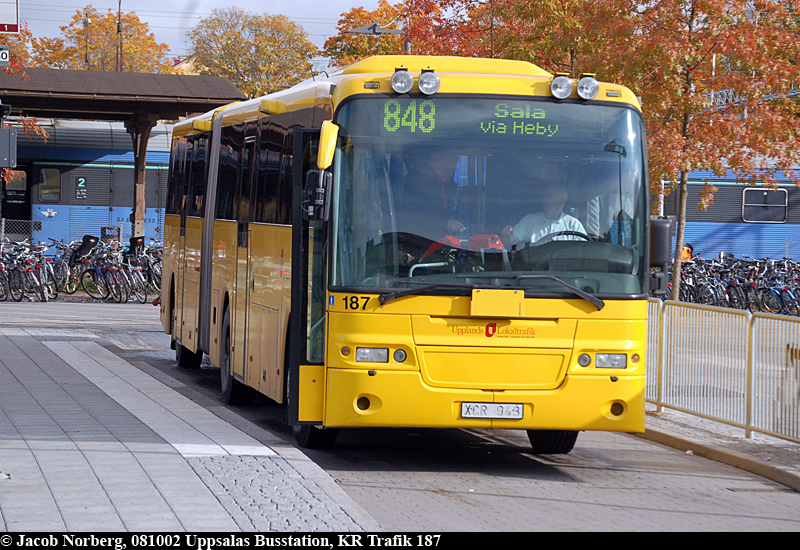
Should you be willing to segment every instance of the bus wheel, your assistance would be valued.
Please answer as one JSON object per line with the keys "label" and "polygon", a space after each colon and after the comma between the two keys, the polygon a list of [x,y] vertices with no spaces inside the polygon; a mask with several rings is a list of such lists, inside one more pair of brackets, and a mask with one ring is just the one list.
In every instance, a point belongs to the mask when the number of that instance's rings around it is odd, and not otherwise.
{"label": "bus wheel", "polygon": [[570,452],[573,448],[578,436],[578,431],[564,430],[527,430],[527,434],[535,454],[565,454]]}
{"label": "bus wheel", "polygon": [[231,370],[232,363],[231,354],[230,315],[227,308],[223,319],[222,332],[222,353],[220,369],[220,377],[223,401],[228,404],[233,405],[244,405],[252,403],[255,397],[255,393],[253,389],[245,386],[233,378]]}
{"label": "bus wheel", "polygon": [[337,438],[339,433],[339,429],[332,428],[326,429],[319,428],[311,425],[294,425],[293,432],[298,445],[303,448],[318,449],[324,449],[333,447]]}
{"label": "bus wheel", "polygon": [[176,362],[179,367],[193,369],[199,368],[202,362],[203,352],[199,350],[197,352],[193,352],[182,345],[175,342]]}

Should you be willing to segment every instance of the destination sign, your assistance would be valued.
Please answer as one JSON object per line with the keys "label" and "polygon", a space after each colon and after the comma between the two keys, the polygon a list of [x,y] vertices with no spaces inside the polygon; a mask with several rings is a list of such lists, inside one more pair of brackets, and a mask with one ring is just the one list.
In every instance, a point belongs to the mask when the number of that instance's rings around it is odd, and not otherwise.
{"label": "destination sign", "polygon": [[383,100],[382,105],[382,132],[386,134],[430,136],[452,134],[458,134],[529,137],[546,139],[556,136],[562,126],[553,116],[548,117],[547,106],[539,103],[520,101],[455,100],[444,98],[442,100],[402,98]]}

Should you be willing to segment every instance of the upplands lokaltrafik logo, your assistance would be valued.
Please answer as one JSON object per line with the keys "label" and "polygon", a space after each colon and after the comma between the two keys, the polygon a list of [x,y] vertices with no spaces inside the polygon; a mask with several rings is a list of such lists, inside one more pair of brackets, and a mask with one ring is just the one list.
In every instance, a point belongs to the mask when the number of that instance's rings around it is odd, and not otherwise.
{"label": "upplands lokaltrafik logo", "polygon": [[536,338],[536,329],[533,327],[507,326],[498,328],[497,323],[492,322],[482,327],[478,325],[461,326],[455,325],[450,327],[450,331],[455,335],[461,337],[474,337],[482,334],[487,338],[495,337],[502,338]]}

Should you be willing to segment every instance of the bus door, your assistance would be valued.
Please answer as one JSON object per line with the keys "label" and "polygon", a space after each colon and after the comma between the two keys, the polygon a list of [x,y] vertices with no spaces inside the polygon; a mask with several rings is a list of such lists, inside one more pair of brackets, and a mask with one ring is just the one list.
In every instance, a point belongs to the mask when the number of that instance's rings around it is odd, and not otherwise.
{"label": "bus door", "polygon": [[238,181],[237,236],[237,254],[234,298],[233,333],[233,378],[245,383],[249,374],[248,368],[257,357],[258,347],[254,345],[252,350],[249,349],[247,336],[249,320],[248,312],[254,280],[252,275],[250,247],[250,230],[253,169],[256,153],[256,133],[247,131],[243,148]]}
{"label": "bus door", "polygon": [[183,196],[180,217],[179,266],[176,280],[179,281],[180,289],[176,289],[181,295],[180,307],[176,307],[177,325],[180,329],[179,333],[182,346],[192,351],[198,349],[196,340],[198,284],[194,271],[191,249],[200,243],[193,243],[187,236],[187,219],[190,207],[190,189],[192,176],[194,145],[194,140],[187,140],[182,171],[183,185]]}
{"label": "bus door", "polygon": [[295,129],[293,151],[292,236],[292,266],[289,363],[289,400],[288,411],[290,424],[307,423],[319,424],[322,420],[325,382],[324,357],[325,353],[326,280],[327,260],[326,255],[327,221],[304,219],[303,210],[306,194],[306,177],[309,170],[316,170],[317,148],[319,141],[319,129]]}
{"label": "bus door", "polygon": [[[182,139],[177,141],[173,147],[172,156],[174,160],[173,172],[176,188],[175,192],[181,196],[179,213],[180,217],[179,234],[177,242],[176,258],[173,265],[175,286],[175,293],[174,297],[172,327],[176,345],[189,345],[189,339],[184,335],[185,321],[183,313],[184,302],[184,282],[186,274],[185,257],[186,225],[188,204],[187,203],[188,182],[187,171],[191,163],[191,148],[186,140]],[[187,162],[187,148],[190,153]]]}

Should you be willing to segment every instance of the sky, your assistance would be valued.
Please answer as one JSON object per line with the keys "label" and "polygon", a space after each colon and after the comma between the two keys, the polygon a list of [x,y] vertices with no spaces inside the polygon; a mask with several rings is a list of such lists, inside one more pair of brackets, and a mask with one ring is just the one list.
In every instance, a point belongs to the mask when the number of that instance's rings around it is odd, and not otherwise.
{"label": "sky", "polygon": [[[121,0],[122,12],[134,11],[142,22],[146,22],[158,42],[168,44],[170,57],[184,56],[191,46],[187,37],[188,31],[194,27],[201,18],[209,16],[214,8],[226,8],[233,5],[255,14],[283,15],[304,28],[310,41],[320,48],[328,37],[336,34],[336,24],[341,14],[358,5],[372,11],[378,6],[378,0],[272,0],[268,2],[261,0],[127,0]],[[120,4],[119,0],[95,0],[84,2],[80,0],[19,0],[19,21],[26,21],[34,36],[53,38],[61,36],[60,26],[68,24],[75,13],[90,5],[102,13],[110,9],[116,13]]]}

